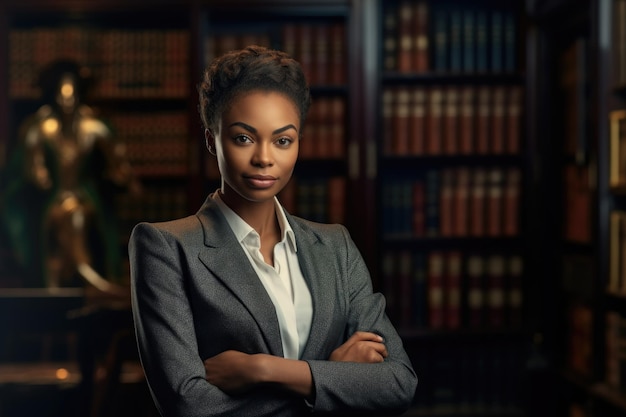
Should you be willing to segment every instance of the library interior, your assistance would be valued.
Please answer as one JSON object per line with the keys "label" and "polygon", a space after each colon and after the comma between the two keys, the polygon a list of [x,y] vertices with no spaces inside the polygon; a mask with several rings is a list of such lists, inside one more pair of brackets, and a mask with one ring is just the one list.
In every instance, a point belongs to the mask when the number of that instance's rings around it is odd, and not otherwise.
{"label": "library interior", "polygon": [[198,111],[198,87],[205,67],[225,52],[255,44],[286,52],[302,65],[313,99],[303,129],[294,176],[277,197],[288,213],[316,222],[345,224],[369,271],[374,291],[385,295],[386,313],[399,334],[419,381],[411,407],[402,415],[437,417],[626,417],[626,0],[116,0],[7,0],[0,3],[0,416],[58,417],[159,417],[138,354],[131,299],[128,245],[132,227],[141,222],[158,222],[193,215],[221,182],[216,159],[205,147],[205,133]]}

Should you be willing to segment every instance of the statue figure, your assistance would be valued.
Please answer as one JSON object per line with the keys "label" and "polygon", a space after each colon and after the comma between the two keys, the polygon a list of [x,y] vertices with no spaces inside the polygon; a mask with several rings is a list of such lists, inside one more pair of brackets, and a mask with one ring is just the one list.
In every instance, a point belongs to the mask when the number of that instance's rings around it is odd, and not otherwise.
{"label": "statue figure", "polygon": [[102,291],[112,290],[122,274],[121,265],[122,252],[115,222],[114,193],[122,191],[139,191],[139,184],[133,174],[122,144],[115,143],[112,131],[107,124],[95,116],[94,110],[81,102],[91,79],[86,69],[71,61],[56,61],[42,71],[39,82],[45,104],[25,120],[19,131],[19,140],[7,165],[7,183],[0,208],[5,231],[20,268],[25,286],[40,287],[80,286],[86,281]]}

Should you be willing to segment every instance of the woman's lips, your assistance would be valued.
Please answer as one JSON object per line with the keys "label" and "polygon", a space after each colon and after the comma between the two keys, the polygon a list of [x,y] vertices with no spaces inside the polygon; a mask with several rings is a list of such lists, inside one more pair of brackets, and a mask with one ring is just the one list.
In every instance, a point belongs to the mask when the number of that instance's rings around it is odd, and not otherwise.
{"label": "woman's lips", "polygon": [[274,185],[278,178],[271,176],[257,175],[252,176],[245,176],[244,178],[247,183],[254,188],[262,189],[269,188]]}

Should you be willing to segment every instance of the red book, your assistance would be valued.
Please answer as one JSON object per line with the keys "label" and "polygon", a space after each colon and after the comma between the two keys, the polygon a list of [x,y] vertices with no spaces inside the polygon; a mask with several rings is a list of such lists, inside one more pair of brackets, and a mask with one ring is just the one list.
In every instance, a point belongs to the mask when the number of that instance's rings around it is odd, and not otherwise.
{"label": "red book", "polygon": [[484,272],[484,259],[478,255],[470,255],[467,262],[467,296],[468,318],[468,323],[469,327],[476,328],[484,325],[483,318],[485,305]]}
{"label": "red book", "polygon": [[512,154],[518,154],[520,151],[521,143],[521,122],[523,103],[523,92],[522,87],[509,87],[508,95],[505,110],[506,152]]}
{"label": "red book", "polygon": [[413,6],[411,1],[407,0],[402,0],[399,6],[398,12],[399,14],[398,35],[399,39],[398,46],[398,71],[404,73],[412,72],[414,70],[413,65],[413,44],[414,40],[413,35]]}
{"label": "red book", "polygon": [[500,327],[504,325],[505,321],[505,301],[504,274],[505,270],[504,265],[505,261],[503,255],[493,255],[488,258],[487,265],[487,322],[492,327]]}
{"label": "red book", "polygon": [[429,71],[429,59],[428,24],[429,18],[427,1],[421,0],[414,4],[413,18],[414,22],[413,27],[414,38],[413,45],[414,50],[413,55],[413,68],[415,72],[422,73]]}
{"label": "red book", "polygon": [[503,217],[502,213],[503,205],[503,174],[501,169],[493,168],[489,173],[487,193],[486,212],[486,231],[488,236],[495,237],[502,235],[502,229]]}
{"label": "red book", "polygon": [[460,106],[459,123],[459,152],[462,154],[472,154],[475,150],[475,127],[476,123],[475,98],[475,89],[471,86],[466,86],[461,89],[459,108]]}
{"label": "red book", "polygon": [[428,323],[430,328],[435,329],[441,329],[444,325],[444,313],[445,309],[444,302],[444,260],[442,252],[431,252],[428,256],[428,274],[427,278],[428,296],[429,316]]}
{"label": "red book", "polygon": [[485,188],[486,176],[485,170],[481,168],[476,168],[473,173],[470,194],[470,234],[473,236],[484,236],[486,232],[485,220],[486,216],[485,208],[486,194]]}
{"label": "red book", "polygon": [[489,152],[490,148],[491,110],[491,92],[489,87],[484,86],[479,88],[477,100],[478,100],[477,106],[476,129],[476,145],[475,152],[479,154],[485,154]]}
{"label": "red book", "polygon": [[319,139],[318,134],[318,127],[321,122],[320,119],[320,114],[319,103],[315,103],[310,108],[306,123],[304,127],[302,136],[299,142],[299,156],[303,159],[308,159],[314,157],[316,142]]}
{"label": "red book", "polygon": [[456,169],[455,178],[456,176],[453,199],[454,212],[453,227],[453,235],[461,237],[465,237],[469,235],[469,219],[470,207],[469,203],[470,181],[470,172],[468,168],[463,167]]}
{"label": "red book", "polygon": [[505,130],[504,128],[505,124],[505,87],[496,87],[493,91],[492,107],[491,128],[490,137],[491,141],[490,152],[494,154],[502,154],[505,150],[505,136],[504,138]]}
{"label": "red book", "polygon": [[443,93],[441,87],[432,87],[429,92],[428,97],[427,115],[425,141],[425,150],[427,155],[440,155],[442,148],[442,133],[443,97]]}
{"label": "red book", "polygon": [[503,234],[506,236],[514,236],[518,235],[519,229],[519,223],[521,180],[521,174],[519,168],[512,167],[508,169],[505,182],[503,204]]}
{"label": "red book", "polygon": [[416,87],[411,92],[411,99],[409,129],[409,153],[412,155],[423,155],[424,151],[425,122],[426,106],[426,91],[421,87]]}
{"label": "red book", "polygon": [[454,86],[450,86],[445,89],[445,105],[443,119],[443,141],[442,150],[445,155],[456,155],[459,151],[459,146],[458,142],[459,134],[459,96],[458,87]]}
{"label": "red book", "polygon": [[409,136],[409,122],[410,100],[409,90],[405,87],[400,87],[396,92],[394,110],[394,134],[392,142],[392,154],[406,156],[408,153],[410,137]]}
{"label": "red book", "polygon": [[445,302],[446,313],[445,315],[446,327],[450,329],[459,329],[461,322],[461,286],[462,264],[462,257],[461,253],[456,251],[447,254],[446,258],[447,262],[446,272],[445,295],[446,293]]}
{"label": "red book", "polygon": [[508,321],[510,325],[519,328],[523,322],[523,270],[523,260],[520,255],[510,256],[508,263],[508,294],[507,301],[509,313]]}

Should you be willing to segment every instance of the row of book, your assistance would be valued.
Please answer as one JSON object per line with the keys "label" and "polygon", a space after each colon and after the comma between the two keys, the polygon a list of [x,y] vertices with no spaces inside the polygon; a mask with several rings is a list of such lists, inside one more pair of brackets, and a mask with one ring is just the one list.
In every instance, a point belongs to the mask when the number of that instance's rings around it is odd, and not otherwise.
{"label": "row of book", "polygon": [[304,218],[308,220],[326,223],[338,223],[343,224],[345,220],[346,192],[346,178],[342,176],[333,176],[329,177],[302,177],[304,178],[293,177],[289,183],[280,193],[279,199],[284,208],[290,213]]}
{"label": "row of book", "polygon": [[500,2],[459,2],[445,1],[431,2],[427,0],[401,0],[396,3],[389,3],[384,12],[383,31],[383,68],[387,71],[397,71],[401,73],[447,72],[460,73],[511,73],[517,69],[517,39],[518,23],[515,17],[515,10]]}
{"label": "row of book", "polygon": [[269,47],[276,47],[288,53],[301,64],[310,85],[319,86],[335,86],[344,85],[347,80],[347,42],[345,24],[341,22],[324,23],[287,23],[282,25],[280,29],[280,39],[273,39],[271,30],[262,26],[238,32],[227,31],[220,31],[210,35],[205,40],[205,64],[209,64],[214,58],[232,50],[240,49],[253,44]]}
{"label": "row of book", "polygon": [[135,174],[139,176],[180,176],[188,174],[190,169],[190,143],[188,123],[188,115],[184,112],[152,112],[150,113],[117,113],[110,116],[109,120],[115,131],[116,139],[124,143],[127,157]]}
{"label": "row of book", "polygon": [[501,86],[449,85],[447,86],[411,86],[389,87],[384,90],[382,97],[384,152],[388,155],[452,155],[519,154],[521,144],[521,128],[523,101],[523,91],[521,86]]}
{"label": "row of book", "polygon": [[443,416],[461,415],[474,416],[497,416],[520,415],[522,396],[521,376],[524,371],[523,366],[525,359],[523,349],[508,343],[460,343],[438,344],[420,349],[415,356],[414,365],[422,386],[416,391],[415,402],[416,415]]}
{"label": "row of book", "polygon": [[302,138],[299,144],[299,157],[303,159],[339,159],[345,157],[346,133],[346,115],[347,111],[345,98],[337,96],[333,97],[320,96],[314,99],[306,120],[303,130]]}
{"label": "row of book", "polygon": [[518,328],[522,325],[523,277],[523,260],[521,256],[498,253],[487,254],[465,253],[458,251],[432,251],[428,252],[404,250],[398,251],[386,250],[382,258],[382,280],[387,301],[388,315],[402,328],[426,328],[436,330],[481,329]]}
{"label": "row of book", "polygon": [[301,64],[310,85],[344,85],[347,81],[348,59],[347,37],[345,24],[341,22],[333,23],[289,23],[284,25],[282,29],[282,49],[289,54]]}
{"label": "row of book", "polygon": [[613,0],[613,13],[612,15],[613,21],[611,49],[612,51],[611,58],[613,62],[614,74],[614,85],[622,88],[626,87],[626,4],[626,0]]}
{"label": "row of book", "polygon": [[186,97],[189,93],[189,75],[190,71],[189,52],[190,38],[188,30],[137,30],[64,27],[40,27],[27,29],[13,29],[9,35],[9,83],[10,95],[15,98],[37,98],[41,94],[35,83],[41,70],[48,64],[58,59],[69,59],[83,65],[91,71],[94,84],[90,92],[93,97],[101,98]]}
{"label": "row of book", "polygon": [[116,202],[117,216],[122,240],[126,241],[133,227],[138,223],[144,221],[153,222],[170,220],[183,217],[192,214],[188,205],[188,190],[179,184],[154,184],[144,183],[141,187],[141,191],[139,195],[135,195],[130,193],[124,193],[116,196]]}
{"label": "row of book", "polygon": [[409,179],[393,179],[385,180],[382,185],[382,233],[385,238],[479,237],[513,237],[519,234],[521,192],[521,178],[520,169],[515,167],[504,168],[496,167],[453,168],[433,169]]}

